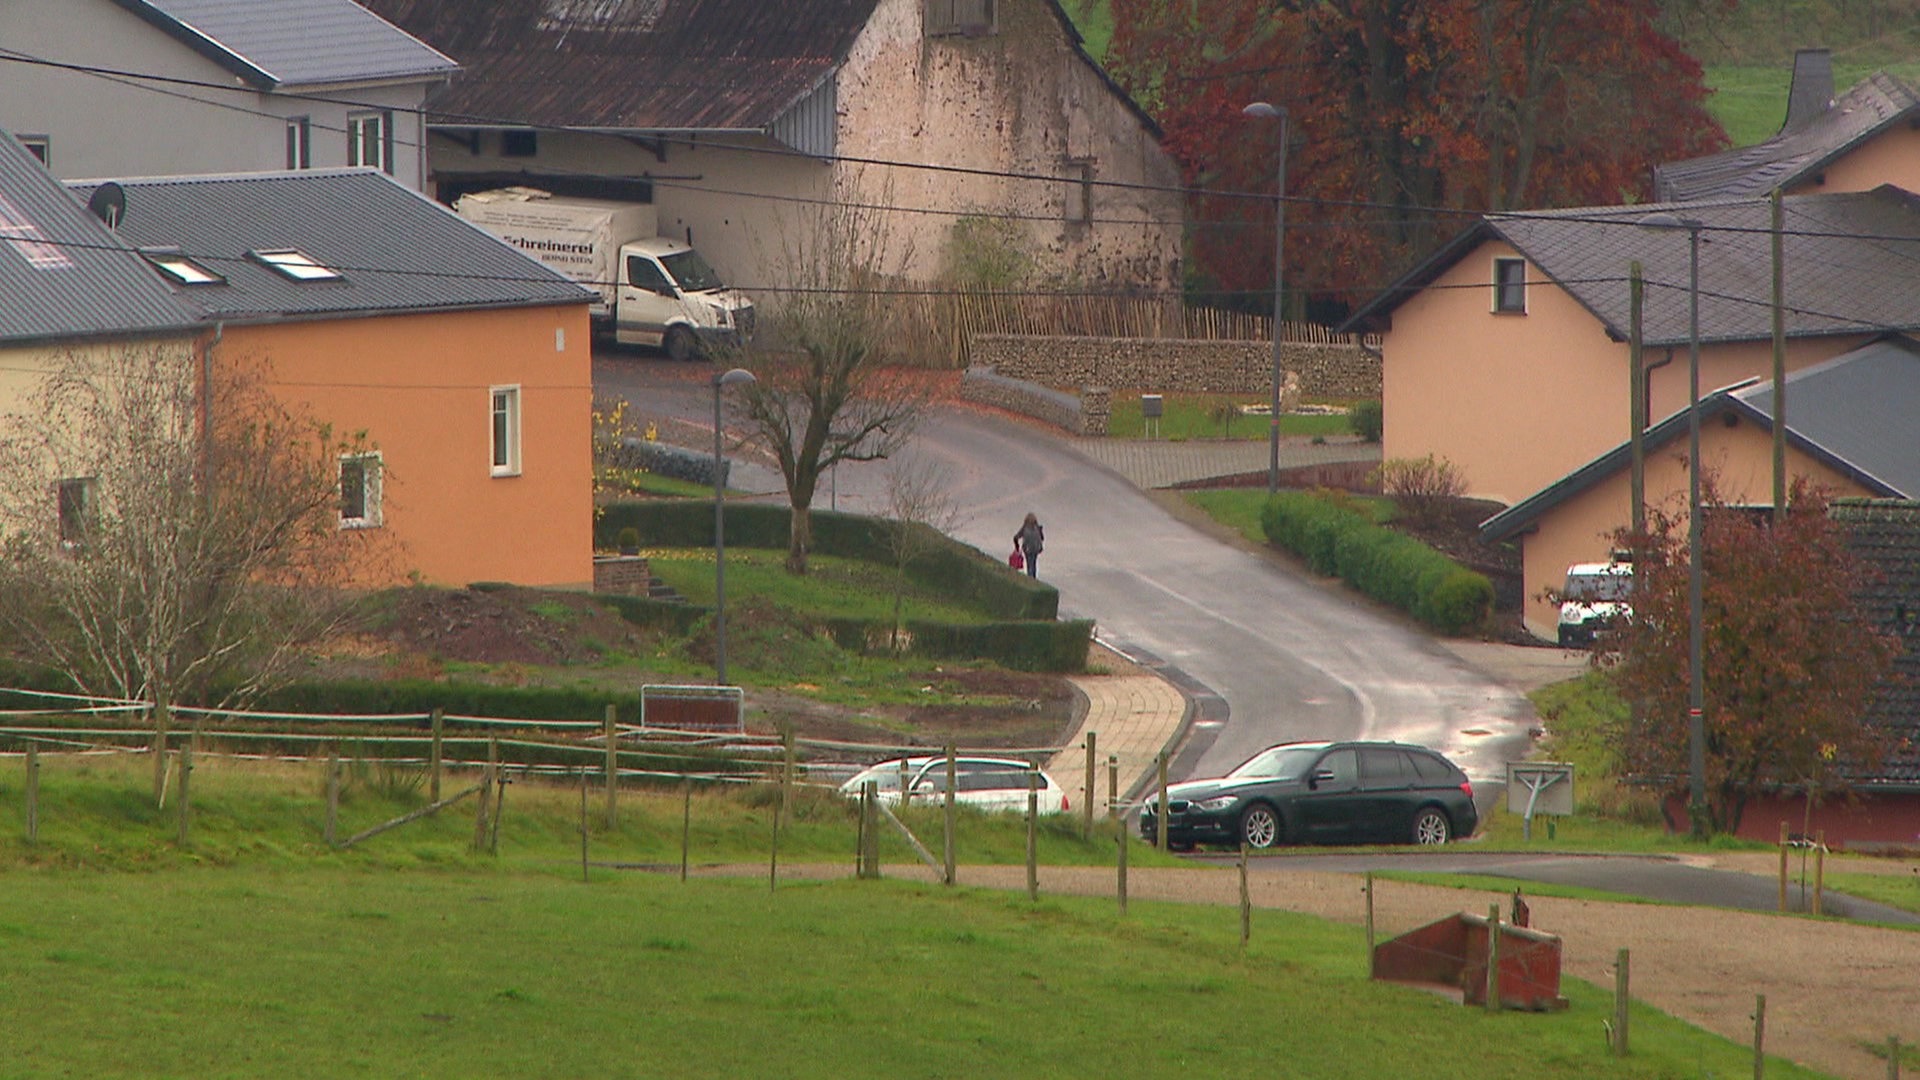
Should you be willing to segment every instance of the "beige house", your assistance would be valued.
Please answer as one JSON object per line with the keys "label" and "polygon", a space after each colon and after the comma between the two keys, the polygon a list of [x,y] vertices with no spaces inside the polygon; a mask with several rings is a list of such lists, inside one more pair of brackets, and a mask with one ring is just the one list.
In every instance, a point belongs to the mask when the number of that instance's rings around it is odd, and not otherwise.
{"label": "beige house", "polygon": [[[697,245],[727,280],[751,291],[777,289],[781,231],[807,206],[840,199],[886,207],[893,249],[912,252],[902,269],[915,280],[933,280],[952,261],[1013,256],[1030,264],[1036,277],[1101,290],[1178,290],[1184,207],[1179,169],[1160,146],[1157,126],[1097,67],[1056,0],[612,0],[606,3],[469,3],[464,0],[369,0],[368,7],[461,63],[463,73],[430,100],[429,189],[445,202],[468,191],[513,184],[656,205],[662,234]],[[986,238],[987,254],[955,237]]]}
{"label": "beige house", "polygon": [[[1902,335],[1888,335],[1826,362],[1803,369],[1787,378],[1787,470],[1839,496],[1910,499],[1920,493],[1920,442],[1912,439],[1911,402],[1920,401],[1920,344]],[[1559,587],[1569,564],[1605,560],[1614,531],[1630,519],[1630,445],[1624,441],[1484,523],[1483,538],[1495,542],[1518,539],[1522,546],[1526,627],[1537,636],[1553,639],[1558,612],[1546,593]],[[1733,505],[1772,505],[1772,439],[1777,400],[1770,381],[1749,379],[1703,397],[1701,412],[1701,461],[1714,474],[1721,499]],[[1684,517],[1687,487],[1688,417],[1683,407],[1650,428],[1646,437],[1646,487],[1649,499]]]}

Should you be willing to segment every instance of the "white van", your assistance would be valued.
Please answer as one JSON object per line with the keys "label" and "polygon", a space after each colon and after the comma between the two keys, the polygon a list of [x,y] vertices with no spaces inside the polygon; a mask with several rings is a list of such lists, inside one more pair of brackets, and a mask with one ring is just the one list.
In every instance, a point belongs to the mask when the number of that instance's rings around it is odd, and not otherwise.
{"label": "white van", "polygon": [[1598,634],[1631,613],[1631,595],[1633,583],[1633,563],[1623,560],[1604,563],[1583,563],[1570,566],[1560,596],[1557,636],[1559,646],[1566,648],[1591,648]]}

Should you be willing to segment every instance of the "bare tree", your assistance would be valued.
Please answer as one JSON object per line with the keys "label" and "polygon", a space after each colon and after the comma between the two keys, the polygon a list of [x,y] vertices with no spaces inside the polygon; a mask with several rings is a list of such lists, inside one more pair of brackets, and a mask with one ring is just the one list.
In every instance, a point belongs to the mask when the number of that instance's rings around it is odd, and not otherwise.
{"label": "bare tree", "polygon": [[962,524],[964,517],[952,499],[950,471],[940,463],[920,456],[894,461],[887,473],[887,515],[892,525],[885,533],[885,544],[894,566],[893,624],[889,647],[896,652],[903,648],[903,605],[908,567],[942,544]]}
{"label": "bare tree", "polygon": [[[164,740],[174,705],[239,703],[284,678],[300,646],[336,625],[346,609],[342,587],[358,573],[380,573],[387,554],[380,530],[342,530],[342,464],[363,448],[283,406],[267,389],[265,365],[246,361],[198,364],[204,357],[185,349],[119,347],[66,354],[0,425],[0,625],[21,657],[65,673],[86,692],[154,703],[157,746]],[[165,767],[156,754],[156,789]]]}
{"label": "bare tree", "polygon": [[927,403],[926,382],[885,364],[887,347],[896,330],[898,313],[888,286],[888,271],[904,264],[904,256],[890,250],[883,206],[830,202],[806,208],[782,235],[778,262],[785,284],[756,341],[734,354],[758,379],[736,389],[757,439],[763,439],[781,467],[792,509],[787,570],[804,575],[811,543],[811,506],[822,474],[838,462],[882,460],[901,447]]}

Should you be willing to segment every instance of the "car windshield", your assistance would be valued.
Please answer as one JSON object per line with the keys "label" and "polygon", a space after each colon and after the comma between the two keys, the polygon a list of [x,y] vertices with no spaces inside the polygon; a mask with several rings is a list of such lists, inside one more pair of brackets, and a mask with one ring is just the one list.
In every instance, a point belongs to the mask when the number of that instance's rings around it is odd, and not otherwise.
{"label": "car windshield", "polygon": [[1564,599],[1577,602],[1591,603],[1610,602],[1627,602],[1630,598],[1632,579],[1630,573],[1601,573],[1569,574],[1563,590]]}
{"label": "car windshield", "polygon": [[1303,747],[1299,746],[1284,746],[1272,748],[1257,755],[1233,770],[1228,777],[1234,779],[1265,778],[1284,779],[1297,778],[1303,775],[1323,750],[1324,746]]}
{"label": "car windshield", "polygon": [[684,291],[701,292],[724,288],[723,283],[717,273],[696,250],[687,251],[661,256],[660,261]]}

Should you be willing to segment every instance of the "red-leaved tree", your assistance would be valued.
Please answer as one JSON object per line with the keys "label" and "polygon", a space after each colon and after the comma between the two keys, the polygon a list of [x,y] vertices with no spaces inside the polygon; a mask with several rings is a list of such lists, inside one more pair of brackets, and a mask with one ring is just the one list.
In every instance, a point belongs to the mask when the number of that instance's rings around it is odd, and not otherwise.
{"label": "red-leaved tree", "polygon": [[[1901,646],[1899,637],[1863,617],[1859,601],[1869,571],[1849,552],[1842,527],[1827,516],[1826,494],[1797,479],[1790,492],[1791,513],[1775,524],[1768,514],[1721,505],[1712,474],[1702,473],[1703,706],[1708,827],[1714,831],[1736,831],[1749,796],[1770,785],[1827,787],[1845,766],[1873,766],[1886,750],[1884,733],[1866,720],[1869,707]],[[1615,748],[1629,773],[1672,779],[1676,791],[1687,787],[1689,752],[1689,570],[1684,507],[1649,507],[1649,535],[1639,541],[1631,616],[1601,640],[1594,662],[1613,671],[1622,693],[1633,706],[1630,717],[1614,733]],[[1625,547],[1635,540],[1623,530],[1615,542]]]}
{"label": "red-leaved tree", "polygon": [[[1288,291],[1353,300],[1375,291],[1467,220],[1449,213],[1616,203],[1648,194],[1652,165],[1720,149],[1726,136],[1705,110],[1701,67],[1659,28],[1660,0],[1212,0],[1196,4],[1146,0],[1111,0],[1116,27],[1107,58],[1117,78],[1143,101],[1164,127],[1167,145],[1196,187],[1222,192],[1273,192],[1276,141],[1271,127],[1241,115],[1244,105],[1260,99],[1290,111]],[[1272,284],[1272,200],[1205,194],[1195,199],[1193,257],[1203,277],[1222,290],[1257,293]]]}

